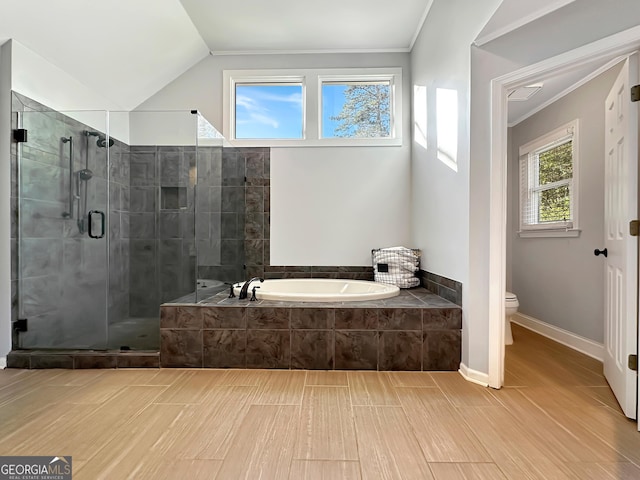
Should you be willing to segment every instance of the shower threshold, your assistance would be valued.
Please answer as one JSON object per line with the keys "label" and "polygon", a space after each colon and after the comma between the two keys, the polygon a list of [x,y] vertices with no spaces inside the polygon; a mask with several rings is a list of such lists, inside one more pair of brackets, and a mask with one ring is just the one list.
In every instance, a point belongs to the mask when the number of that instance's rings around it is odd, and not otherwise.
{"label": "shower threshold", "polygon": [[119,350],[93,350],[35,349],[33,350],[12,350],[7,357],[7,367],[25,369],[51,369],[55,368],[66,369],[93,369],[138,368],[160,368],[159,351]]}

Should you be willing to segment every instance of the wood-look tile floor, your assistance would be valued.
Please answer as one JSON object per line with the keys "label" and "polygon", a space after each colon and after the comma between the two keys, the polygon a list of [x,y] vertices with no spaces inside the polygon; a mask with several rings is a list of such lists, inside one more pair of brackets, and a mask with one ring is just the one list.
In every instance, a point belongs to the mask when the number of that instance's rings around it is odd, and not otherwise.
{"label": "wood-look tile floor", "polygon": [[166,369],[158,370],[0,370],[0,455],[73,455],[74,480],[121,479],[296,479],[468,479],[640,479],[640,434],[635,423],[623,417],[602,375],[601,363],[514,325],[515,344],[507,348],[506,387],[498,391],[468,383],[455,372],[348,372]]}

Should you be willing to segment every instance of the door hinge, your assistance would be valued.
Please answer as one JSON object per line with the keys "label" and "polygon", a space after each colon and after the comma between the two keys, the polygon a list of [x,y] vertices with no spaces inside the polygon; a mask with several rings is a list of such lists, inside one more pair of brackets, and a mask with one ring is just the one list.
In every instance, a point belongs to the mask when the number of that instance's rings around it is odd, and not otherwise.
{"label": "door hinge", "polygon": [[634,371],[638,371],[638,363],[637,365],[638,360],[638,356],[635,354],[630,354],[628,357],[628,368]]}
{"label": "door hinge", "polygon": [[635,237],[639,236],[640,230],[640,221],[636,220],[632,220],[631,222],[630,220],[629,227],[630,235]]}
{"label": "door hinge", "polygon": [[632,87],[631,88],[631,101],[634,102],[640,101],[640,85],[636,85]]}
{"label": "door hinge", "polygon": [[27,135],[28,131],[27,130],[23,128],[18,128],[20,129],[14,129],[13,132],[13,138],[16,143],[23,143],[27,142]]}
{"label": "door hinge", "polygon": [[28,330],[27,325],[27,321],[26,317],[21,319],[17,319],[17,320],[13,322],[13,327],[16,332],[25,332]]}

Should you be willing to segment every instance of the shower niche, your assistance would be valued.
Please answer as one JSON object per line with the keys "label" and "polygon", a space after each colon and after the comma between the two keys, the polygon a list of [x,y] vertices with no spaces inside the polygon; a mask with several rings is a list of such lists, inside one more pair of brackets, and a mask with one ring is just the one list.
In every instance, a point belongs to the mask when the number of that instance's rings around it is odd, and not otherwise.
{"label": "shower niche", "polygon": [[228,145],[203,117],[194,111],[149,112],[55,111],[15,92],[13,96],[13,128],[28,130],[27,141],[12,143],[12,320],[26,319],[26,331],[13,332],[13,350],[48,350],[157,351],[159,347],[159,305],[168,302],[197,302],[225,288],[225,282],[240,281],[245,275],[245,210],[246,156]]}

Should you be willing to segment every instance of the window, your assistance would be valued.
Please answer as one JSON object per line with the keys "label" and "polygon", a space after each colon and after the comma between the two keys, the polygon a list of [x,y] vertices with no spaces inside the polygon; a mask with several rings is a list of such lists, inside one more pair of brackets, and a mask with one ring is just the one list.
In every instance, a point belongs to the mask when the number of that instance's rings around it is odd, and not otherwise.
{"label": "window", "polygon": [[400,68],[366,68],[362,69],[329,69],[224,71],[224,136],[236,146],[265,146],[402,145],[401,131],[402,73]]}
{"label": "window", "polygon": [[235,139],[303,139],[303,83],[277,83],[235,83]]}
{"label": "window", "polygon": [[577,120],[548,134],[520,147],[520,236],[578,236],[577,184]]}
{"label": "window", "polygon": [[321,114],[322,133],[321,138],[389,138],[391,134],[391,80],[369,81],[326,81],[321,79],[322,115]]}

